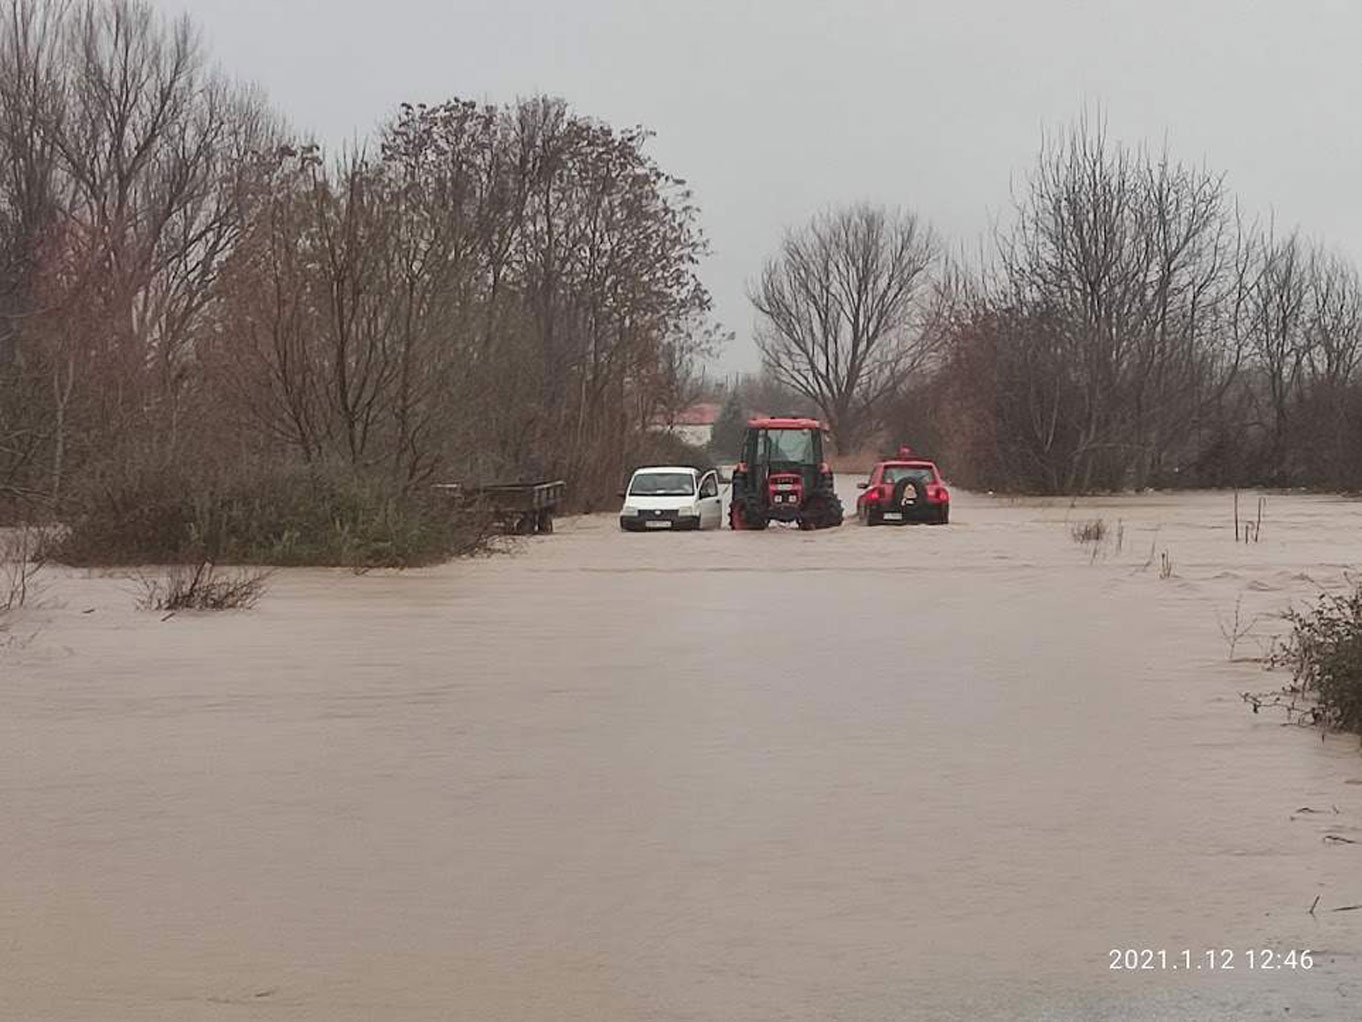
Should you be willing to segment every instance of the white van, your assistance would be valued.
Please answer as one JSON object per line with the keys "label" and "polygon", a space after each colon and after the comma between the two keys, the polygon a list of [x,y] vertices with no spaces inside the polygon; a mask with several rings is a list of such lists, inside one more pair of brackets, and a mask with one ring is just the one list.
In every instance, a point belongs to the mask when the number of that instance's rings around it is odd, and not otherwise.
{"label": "white van", "polygon": [[628,487],[622,494],[624,501],[620,514],[620,526],[625,531],[718,529],[722,520],[722,506],[717,475],[714,471],[702,472],[690,467],[655,466],[638,469],[631,478]]}

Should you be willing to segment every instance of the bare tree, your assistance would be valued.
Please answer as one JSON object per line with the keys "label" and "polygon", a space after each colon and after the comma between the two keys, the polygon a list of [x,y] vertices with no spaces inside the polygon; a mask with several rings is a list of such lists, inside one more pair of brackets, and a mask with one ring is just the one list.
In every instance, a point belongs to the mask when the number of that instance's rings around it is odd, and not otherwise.
{"label": "bare tree", "polygon": [[846,450],[863,441],[874,424],[882,403],[915,370],[923,367],[932,351],[935,335],[925,330],[923,300],[939,251],[933,231],[914,214],[862,204],[817,215],[803,228],[787,233],[778,255],[767,264],[749,296],[761,318],[756,339],[765,365],[778,380],[817,403],[838,445]]}
{"label": "bare tree", "polygon": [[215,279],[242,226],[236,171],[271,126],[260,99],[208,69],[188,21],[167,22],[139,0],[11,1],[0,35],[0,160],[7,164],[2,197],[21,213],[12,220],[23,251],[7,289],[13,314],[0,353],[40,385],[45,422],[40,446],[46,449],[48,500],[60,500],[70,458],[135,435],[174,457],[190,365],[215,297]]}
{"label": "bare tree", "polygon": [[39,273],[47,237],[60,216],[61,200],[54,147],[47,127],[59,110],[59,42],[64,4],[9,0],[0,21],[0,498],[31,498],[37,494],[31,476],[51,432],[52,414],[46,373],[37,354],[37,321],[44,311]]}
{"label": "bare tree", "polygon": [[655,410],[679,401],[712,334],[704,317],[709,298],[693,272],[703,244],[686,191],[643,154],[644,132],[621,132],[574,114],[559,100],[534,99],[503,109],[455,101],[435,107],[406,107],[383,132],[381,156],[330,166],[310,149],[285,156],[267,171],[225,279],[229,315],[219,352],[225,387],[271,435],[312,460],[337,459],[359,469],[383,471],[401,489],[423,482],[442,463],[459,462],[462,474],[563,472],[584,492],[611,492]]}
{"label": "bare tree", "polygon": [[[1017,199],[1014,225],[997,237],[996,264],[977,288],[982,297],[962,338],[976,346],[986,336],[990,345],[997,442],[1016,448],[1004,462],[1024,486],[1056,491],[1142,487],[1168,472],[1168,461],[1185,453],[1191,435],[1234,378],[1245,348],[1242,336],[1229,328],[1246,242],[1219,175],[1108,141],[1102,124],[1082,118],[1071,129],[1044,140],[1036,166]],[[966,386],[958,396],[971,400]]]}

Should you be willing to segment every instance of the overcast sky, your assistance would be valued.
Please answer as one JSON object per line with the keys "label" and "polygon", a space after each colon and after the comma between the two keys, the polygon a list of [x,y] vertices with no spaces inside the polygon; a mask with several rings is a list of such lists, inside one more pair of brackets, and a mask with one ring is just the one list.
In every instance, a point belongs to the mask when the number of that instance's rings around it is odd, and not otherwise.
{"label": "overcast sky", "polygon": [[564,96],[580,111],[618,125],[643,124],[658,133],[651,149],[663,167],[693,186],[714,254],[703,269],[719,321],[738,335],[717,366],[720,372],[755,367],[751,314],[743,292],[787,226],[800,222],[824,205],[864,199],[915,208],[952,241],[974,246],[1009,205],[1009,181],[1025,172],[1045,127],[1056,127],[1100,103],[1114,138],[1167,142],[1176,157],[1224,172],[1248,209],[1274,212],[1355,256],[1362,252],[1362,140],[1355,103],[1362,91],[1362,2],[1332,0],[672,0],[159,0],[167,11],[188,10],[224,69],[261,85],[294,126],[331,145],[365,136],[402,101],[435,102],[454,96],[500,102],[540,92]]}

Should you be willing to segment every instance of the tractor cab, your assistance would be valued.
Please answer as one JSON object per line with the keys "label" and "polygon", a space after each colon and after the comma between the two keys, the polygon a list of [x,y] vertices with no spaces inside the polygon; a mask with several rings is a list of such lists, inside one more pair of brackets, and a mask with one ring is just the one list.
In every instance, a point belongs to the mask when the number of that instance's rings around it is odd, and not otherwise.
{"label": "tractor cab", "polygon": [[806,418],[756,418],[749,421],[743,447],[742,460],[734,472],[730,524],[735,529],[763,529],[772,521],[793,522],[806,529],[824,528],[842,524],[842,506],[834,491],[832,473],[824,458],[824,425],[817,420]]}

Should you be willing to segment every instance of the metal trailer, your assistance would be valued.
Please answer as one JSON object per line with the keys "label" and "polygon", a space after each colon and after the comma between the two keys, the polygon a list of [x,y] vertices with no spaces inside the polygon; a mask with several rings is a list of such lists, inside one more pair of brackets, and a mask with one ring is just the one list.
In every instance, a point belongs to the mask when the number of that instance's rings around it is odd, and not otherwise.
{"label": "metal trailer", "polygon": [[566,482],[562,480],[508,483],[475,486],[459,484],[437,484],[436,489],[445,492],[458,499],[477,504],[488,509],[501,530],[519,535],[550,534],[554,531],[554,515],[565,494]]}

